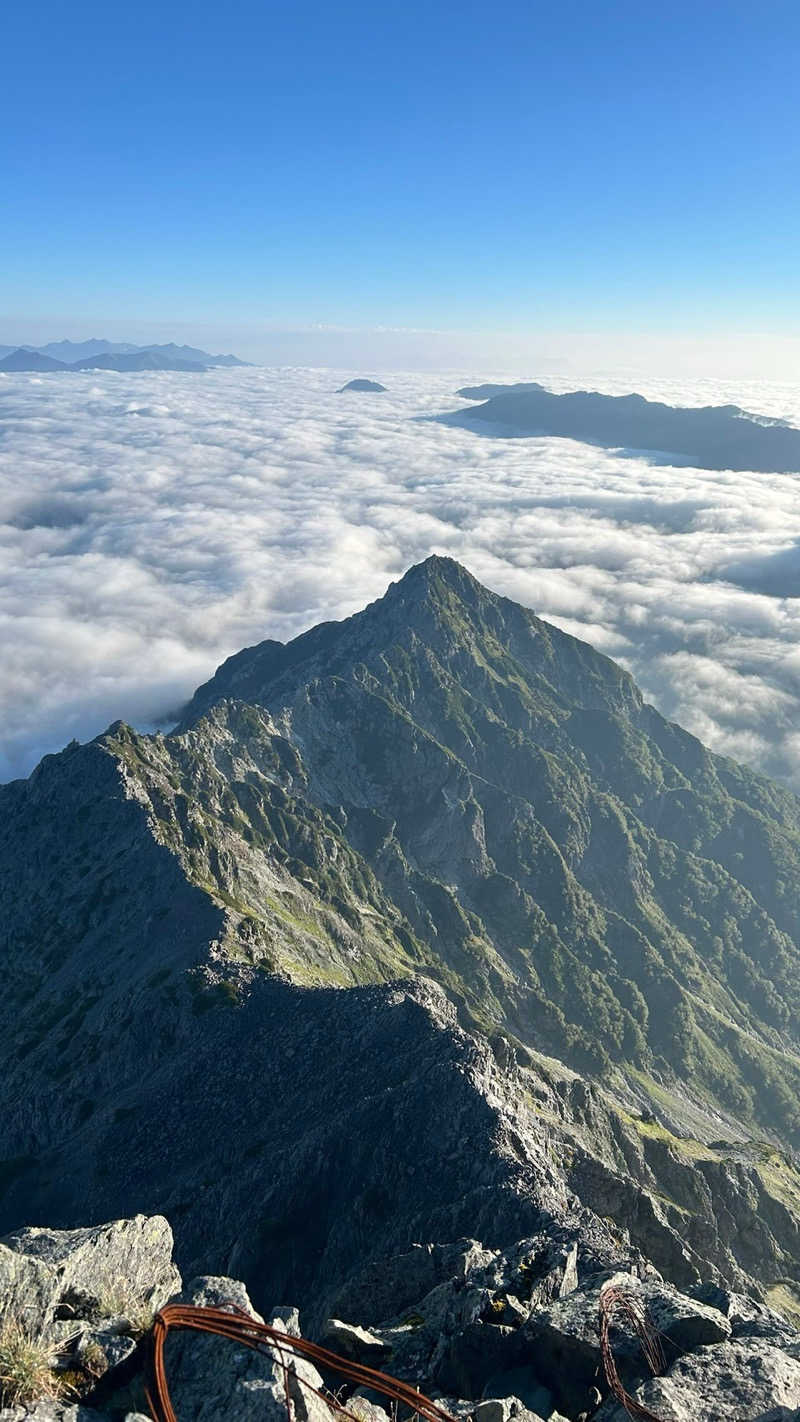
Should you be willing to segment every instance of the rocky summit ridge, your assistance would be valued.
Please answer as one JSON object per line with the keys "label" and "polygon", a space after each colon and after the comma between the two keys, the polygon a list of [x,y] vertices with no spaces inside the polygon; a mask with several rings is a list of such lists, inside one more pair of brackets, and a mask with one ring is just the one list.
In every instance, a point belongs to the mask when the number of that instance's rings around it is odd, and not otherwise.
{"label": "rocky summit ridge", "polygon": [[[141,735],[122,723],[41,763],[30,778],[0,788],[0,941],[7,976],[0,1008],[0,1232],[36,1223],[67,1230],[125,1216],[167,1216],[181,1273],[241,1278],[259,1309],[298,1304],[304,1327],[317,1337],[328,1319],[407,1333],[382,1339],[398,1368],[474,1409],[483,1397],[530,1401],[541,1387],[563,1417],[587,1412],[596,1386],[596,1289],[615,1271],[749,1324],[719,1324],[668,1363],[677,1388],[698,1395],[696,1347],[729,1350],[706,1360],[711,1371],[743,1378],[770,1336],[758,1411],[727,1411],[712,1386],[705,1418],[766,1416],[769,1407],[800,1408],[793,1370],[800,1273],[800,1043],[800,802],[788,791],[712,752],[646,705],[629,675],[603,655],[485,588],[453,560],[434,557],[414,568],[360,614],[315,628],[285,645],[270,640],[232,656],[194,696],[171,735]],[[568,1258],[575,1349],[588,1362],[572,1392],[559,1385],[544,1342],[566,1329],[562,1259]],[[527,1375],[497,1394],[472,1354]],[[463,1239],[481,1253],[469,1304],[461,1296]],[[405,1308],[426,1324],[402,1323]]]}

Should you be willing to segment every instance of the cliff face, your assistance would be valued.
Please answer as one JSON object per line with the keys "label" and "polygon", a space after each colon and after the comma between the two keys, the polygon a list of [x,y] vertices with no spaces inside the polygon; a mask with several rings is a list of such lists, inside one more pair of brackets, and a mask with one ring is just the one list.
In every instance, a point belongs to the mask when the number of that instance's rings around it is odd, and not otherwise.
{"label": "cliff face", "polygon": [[422,1239],[446,1242],[468,1233],[497,1248],[551,1221],[580,1224],[589,1251],[640,1251],[684,1287],[704,1277],[777,1288],[799,1268],[800,1183],[790,1154],[800,1135],[797,1015],[800,978],[800,804],[789,792],[710,752],[644,704],[632,680],[611,661],[484,588],[448,559],[429,559],[346,623],[321,625],[285,647],[271,641],[233,656],[195,696],[172,736],[141,736],[119,723],[93,743],[46,759],[30,779],[0,789],[0,886],[6,989],[0,1008],[3,1108],[0,1124],[0,1225],[9,1229],[36,1217],[63,1226],[144,1210],[169,1216],[181,1266],[241,1273],[257,1297],[325,1309],[364,1263]]}

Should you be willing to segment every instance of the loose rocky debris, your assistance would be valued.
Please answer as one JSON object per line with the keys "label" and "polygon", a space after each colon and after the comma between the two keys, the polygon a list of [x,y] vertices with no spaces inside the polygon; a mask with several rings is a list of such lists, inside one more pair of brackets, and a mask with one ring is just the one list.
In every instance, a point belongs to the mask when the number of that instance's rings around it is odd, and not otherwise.
{"label": "loose rocky debris", "polygon": [[[612,1323],[610,1337],[619,1374],[634,1401],[670,1422],[800,1422],[800,1332],[761,1302],[709,1283],[681,1293],[641,1258],[620,1269],[600,1268],[584,1238],[550,1237],[545,1231],[502,1250],[489,1250],[474,1240],[415,1247],[387,1259],[370,1303],[366,1276],[358,1283],[362,1319],[330,1318],[318,1332],[318,1342],[352,1361],[379,1368],[418,1388],[462,1422],[621,1422],[629,1415],[609,1392],[602,1359],[599,1319],[603,1291],[616,1289],[646,1312],[662,1360],[660,1376],[650,1376],[638,1339],[626,1323]],[[0,1408],[0,1422],[135,1422],[147,1417],[147,1352],[141,1338],[155,1311],[170,1301],[202,1308],[221,1308],[262,1322],[241,1282],[223,1277],[200,1277],[183,1286],[172,1260],[172,1235],[165,1218],[140,1216],[94,1228],[66,1231],[26,1228],[0,1242],[0,1308],[3,1320],[13,1319],[59,1348],[55,1367],[60,1396]],[[179,1422],[286,1422],[285,1377],[278,1355],[259,1353],[216,1336],[186,1332],[169,1336],[166,1358],[170,1395]],[[296,1422],[330,1422],[332,1411],[317,1394],[324,1390],[360,1422],[389,1422],[392,1406],[376,1389],[341,1385],[304,1358],[289,1359],[288,1387]],[[297,1309],[272,1308],[266,1321],[284,1333],[301,1337]],[[386,1307],[392,1292],[401,1309]]]}

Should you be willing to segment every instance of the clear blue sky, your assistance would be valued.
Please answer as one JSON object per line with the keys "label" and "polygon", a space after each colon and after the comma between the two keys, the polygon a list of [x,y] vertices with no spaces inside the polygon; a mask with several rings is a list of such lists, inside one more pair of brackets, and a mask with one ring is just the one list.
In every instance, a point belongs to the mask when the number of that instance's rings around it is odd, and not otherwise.
{"label": "clear blue sky", "polygon": [[601,325],[797,331],[800,315],[800,116],[800,7],[795,0],[696,0],[474,4],[471,0],[311,3],[41,0],[4,6],[0,148],[0,312],[14,316],[201,322],[330,323],[488,329]]}

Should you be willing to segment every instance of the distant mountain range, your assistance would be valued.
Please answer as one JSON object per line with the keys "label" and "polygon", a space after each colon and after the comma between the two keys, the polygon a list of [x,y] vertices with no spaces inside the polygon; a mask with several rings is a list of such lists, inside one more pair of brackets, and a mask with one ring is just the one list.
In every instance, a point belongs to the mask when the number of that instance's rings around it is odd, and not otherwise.
{"label": "distant mountain range", "polygon": [[533,382],[513,385],[484,385],[460,388],[457,395],[486,402],[441,417],[444,422],[495,437],[553,436],[569,438],[606,448],[655,455],[660,463],[688,462],[696,467],[714,470],[750,470],[762,472],[800,472],[800,431],[781,420],[758,416],[734,405],[682,408],[648,400],[636,393],[616,397],[582,389],[558,395]]}
{"label": "distant mountain range", "polygon": [[93,339],[82,342],[63,340],[49,343],[41,347],[0,345],[0,372],[51,372],[69,370],[100,369],[122,371],[161,370],[199,372],[215,367],[239,367],[250,364],[231,354],[213,355],[197,348],[171,343],[142,347],[126,342],[113,343],[102,339]]}
{"label": "distant mountain range", "polygon": [[508,384],[485,383],[475,386],[465,386],[456,391],[459,396],[473,400],[488,400],[496,396],[514,393],[518,394],[529,391],[536,392],[543,392],[546,388],[536,382],[519,382]]}

